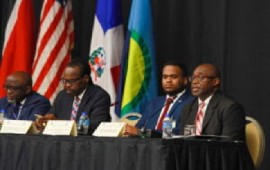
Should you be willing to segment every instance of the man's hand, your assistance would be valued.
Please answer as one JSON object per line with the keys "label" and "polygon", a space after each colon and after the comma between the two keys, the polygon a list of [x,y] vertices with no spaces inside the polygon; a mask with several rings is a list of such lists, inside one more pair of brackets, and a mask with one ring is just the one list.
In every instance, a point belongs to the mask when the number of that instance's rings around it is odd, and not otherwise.
{"label": "man's hand", "polygon": [[55,114],[47,114],[43,116],[39,115],[35,115],[36,117],[36,122],[35,120],[34,124],[38,130],[42,132],[45,128],[48,120],[54,120],[57,118],[53,115]]}
{"label": "man's hand", "polygon": [[136,127],[126,124],[123,134],[125,136],[135,136],[139,134],[138,129]]}

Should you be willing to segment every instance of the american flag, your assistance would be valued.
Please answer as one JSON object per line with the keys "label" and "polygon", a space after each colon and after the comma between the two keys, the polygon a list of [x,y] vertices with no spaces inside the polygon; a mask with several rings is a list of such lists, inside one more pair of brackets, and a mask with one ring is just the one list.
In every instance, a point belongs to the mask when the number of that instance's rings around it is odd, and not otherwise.
{"label": "american flag", "polygon": [[72,12],[72,7],[71,0],[45,0],[43,6],[40,19],[40,24],[39,35],[36,50],[33,66],[33,89],[47,97],[51,102],[55,99],[56,94],[61,88],[60,80],[65,67],[71,58],[71,51],[73,47],[74,41],[74,26]]}

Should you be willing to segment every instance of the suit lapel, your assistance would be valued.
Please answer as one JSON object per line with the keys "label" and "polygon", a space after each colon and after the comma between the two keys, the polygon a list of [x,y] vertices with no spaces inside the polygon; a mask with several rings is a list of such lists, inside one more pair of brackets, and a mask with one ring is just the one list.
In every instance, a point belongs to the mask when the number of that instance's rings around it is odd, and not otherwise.
{"label": "suit lapel", "polygon": [[189,124],[195,124],[195,119],[197,114],[198,108],[198,100],[196,99],[192,105],[191,105],[189,113],[190,113],[189,118],[188,120]]}
{"label": "suit lapel", "polygon": [[[174,102],[172,107],[169,113],[171,117],[174,117],[172,116],[176,113],[174,112],[179,105],[188,97],[188,94],[187,89],[184,94],[183,94]],[[164,102],[165,104],[165,100],[164,98]]]}
{"label": "suit lapel", "polygon": [[87,88],[81,100],[81,103],[80,103],[77,115],[80,115],[84,110],[81,109],[85,108],[85,105],[90,103],[88,103],[88,102],[93,95],[92,92],[93,94],[93,90],[90,89],[92,88],[87,87]]}
{"label": "suit lapel", "polygon": [[204,117],[202,130],[202,132],[210,120],[214,113],[217,105],[218,103],[219,97],[218,95],[214,95],[210,101],[209,102],[207,109],[205,113],[205,117]]}

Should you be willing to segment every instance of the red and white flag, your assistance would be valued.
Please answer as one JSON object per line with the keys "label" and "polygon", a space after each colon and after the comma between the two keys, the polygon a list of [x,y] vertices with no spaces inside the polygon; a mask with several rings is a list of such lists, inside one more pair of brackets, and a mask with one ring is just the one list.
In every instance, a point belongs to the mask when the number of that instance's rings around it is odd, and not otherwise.
{"label": "red and white flag", "polygon": [[124,43],[123,22],[122,18],[121,1],[119,0],[98,0],[97,3],[96,11],[93,29],[92,33],[92,37],[90,51],[89,62],[91,69],[91,76],[94,83],[99,85],[105,89],[109,94],[112,102],[111,111],[112,122],[118,120],[118,118],[114,112],[114,107],[116,103],[116,89],[118,86],[118,82],[120,70],[120,66],[122,54]]}
{"label": "red and white flag", "polygon": [[60,82],[62,74],[66,66],[71,58],[71,51],[73,47],[74,41],[74,27],[72,11],[72,7],[71,0],[44,0],[40,20],[40,24],[39,33],[35,56],[33,66],[33,74],[32,74],[34,86],[33,85],[34,90],[47,97],[52,103],[58,91],[61,90],[61,86]]}
{"label": "red and white flag", "polygon": [[3,46],[1,63],[0,70],[0,97],[6,96],[6,94],[3,88],[2,88],[8,75],[15,71],[26,71],[31,73],[31,68],[33,60],[35,50],[34,23],[34,13],[32,1],[26,0],[16,0],[8,20],[5,31],[4,45]]}

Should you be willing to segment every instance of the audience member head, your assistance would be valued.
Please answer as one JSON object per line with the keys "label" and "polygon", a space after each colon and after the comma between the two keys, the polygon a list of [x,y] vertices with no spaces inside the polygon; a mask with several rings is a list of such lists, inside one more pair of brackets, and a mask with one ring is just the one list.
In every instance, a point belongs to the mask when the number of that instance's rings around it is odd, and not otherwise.
{"label": "audience member head", "polygon": [[219,88],[221,81],[220,76],[220,72],[218,68],[212,64],[206,63],[198,65],[194,70],[191,79],[191,91],[194,96],[198,97],[202,100],[204,100],[208,97],[216,92]]}
{"label": "audience member head", "polygon": [[32,80],[31,75],[26,72],[22,71],[16,71],[8,76],[5,83],[4,87],[7,93],[7,100],[10,102],[21,102],[32,90]]}
{"label": "audience member head", "polygon": [[92,84],[92,81],[90,75],[90,68],[87,62],[86,62],[79,60],[72,60],[67,66],[64,71],[63,78],[62,76],[62,81],[64,88],[66,91],[68,93],[73,96],[76,96],[83,92],[83,90],[89,85],[87,84]]}
{"label": "audience member head", "polygon": [[162,74],[162,87],[163,89],[166,93],[167,94],[171,96],[175,96],[178,93],[185,89],[188,83],[188,78],[187,71],[185,65],[176,61],[168,61],[163,65]]}

